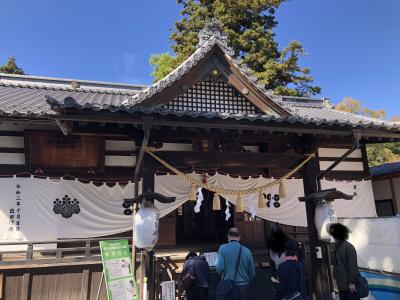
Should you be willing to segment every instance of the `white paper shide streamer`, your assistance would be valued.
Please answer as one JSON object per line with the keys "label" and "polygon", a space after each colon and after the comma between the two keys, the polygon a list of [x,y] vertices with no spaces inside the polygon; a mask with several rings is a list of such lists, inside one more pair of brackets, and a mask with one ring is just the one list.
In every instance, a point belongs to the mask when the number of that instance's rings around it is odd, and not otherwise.
{"label": "white paper shide streamer", "polygon": [[197,195],[196,205],[194,207],[194,211],[195,213],[199,213],[200,212],[200,208],[204,199],[203,193],[202,192],[202,188],[198,188]]}

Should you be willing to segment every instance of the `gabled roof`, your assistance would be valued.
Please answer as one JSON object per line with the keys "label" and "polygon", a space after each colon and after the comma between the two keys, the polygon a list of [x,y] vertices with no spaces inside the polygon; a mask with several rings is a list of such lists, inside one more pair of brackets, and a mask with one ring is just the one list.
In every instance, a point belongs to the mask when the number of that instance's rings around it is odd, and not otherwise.
{"label": "gabled roof", "polygon": [[[199,42],[197,46],[197,50],[175,69],[165,77],[137,94],[129,98],[125,105],[129,107],[144,105],[153,107],[158,105],[160,102],[154,99],[160,94],[159,98],[165,99],[162,94],[167,89],[175,85],[175,90],[181,90],[179,84],[179,80],[191,72],[197,72],[193,69],[201,63],[206,64],[205,58],[215,61],[215,65],[219,64],[214,60],[218,59],[213,55],[213,51],[222,51],[223,57],[230,66],[232,71],[237,71],[235,75],[243,77],[242,81],[248,93],[251,93],[247,89],[251,89],[255,88],[259,98],[263,100],[265,105],[261,109],[267,114],[272,114],[278,116],[288,116],[291,114],[275,102],[272,98],[273,92],[265,90],[265,85],[258,82],[257,78],[253,75],[248,67],[244,65],[241,59],[235,56],[234,50],[228,46],[228,39],[226,34],[221,31],[221,26],[216,20],[212,20],[206,27],[199,32]],[[252,99],[244,94],[242,95],[255,104]],[[231,85],[235,86],[235,82],[230,82]],[[223,73],[225,71],[219,70]]]}

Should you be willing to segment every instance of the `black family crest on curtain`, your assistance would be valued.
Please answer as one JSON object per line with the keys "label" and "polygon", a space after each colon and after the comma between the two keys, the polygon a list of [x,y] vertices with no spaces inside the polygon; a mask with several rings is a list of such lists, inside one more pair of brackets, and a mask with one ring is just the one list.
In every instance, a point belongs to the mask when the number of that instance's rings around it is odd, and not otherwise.
{"label": "black family crest on curtain", "polygon": [[270,194],[272,193],[267,194],[263,193],[264,199],[268,200],[267,201],[267,206],[268,208],[272,206],[276,207],[274,208],[279,208],[281,204],[279,202],[280,198],[279,194]]}
{"label": "black family crest on curtain", "polygon": [[73,214],[77,214],[80,212],[79,201],[74,198],[73,200],[67,195],[65,195],[61,200],[58,198],[53,202],[54,204],[53,210],[55,214],[61,214],[62,217],[66,218],[70,218]]}

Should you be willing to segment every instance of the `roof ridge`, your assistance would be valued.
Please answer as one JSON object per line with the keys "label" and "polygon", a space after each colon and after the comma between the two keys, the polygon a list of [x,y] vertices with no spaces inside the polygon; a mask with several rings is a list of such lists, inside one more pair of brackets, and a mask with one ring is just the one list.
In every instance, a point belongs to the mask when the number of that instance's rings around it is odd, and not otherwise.
{"label": "roof ridge", "polygon": [[357,113],[343,111],[335,109],[335,107],[330,108],[328,109],[334,110],[334,111],[342,114],[347,115],[349,114],[354,115],[365,120],[372,121],[370,122],[375,122],[384,124],[388,124],[393,125],[392,123],[387,120],[380,119],[362,115]]}
{"label": "roof ridge", "polygon": [[59,91],[79,92],[90,93],[104,94],[123,95],[134,95],[138,93],[137,91],[132,91],[132,92],[120,90],[116,90],[104,88],[96,88],[92,89],[88,88],[73,88],[58,86],[53,86],[44,84],[40,85],[41,84],[24,83],[18,82],[20,83],[8,82],[2,82],[0,79],[0,86],[5,86],[26,88],[37,89],[41,89]]}
{"label": "roof ridge", "polygon": [[28,79],[37,80],[45,80],[53,82],[63,82],[68,83],[75,82],[87,84],[99,84],[115,86],[119,86],[129,88],[144,88],[148,86],[145,84],[134,84],[117,82],[105,81],[101,81],[81,79],[66,78],[54,77],[41,76],[25,75],[14,74],[2,73],[0,71],[0,80],[3,78],[11,80],[21,79],[24,80]]}

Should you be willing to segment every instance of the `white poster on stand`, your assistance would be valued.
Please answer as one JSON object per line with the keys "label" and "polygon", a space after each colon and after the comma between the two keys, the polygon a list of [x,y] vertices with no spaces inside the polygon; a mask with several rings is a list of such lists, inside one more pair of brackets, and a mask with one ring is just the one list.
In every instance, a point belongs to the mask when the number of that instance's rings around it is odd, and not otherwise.
{"label": "white poster on stand", "polygon": [[176,295],[175,294],[175,281],[163,281],[165,282],[161,282],[162,292],[162,300],[175,300]]}

